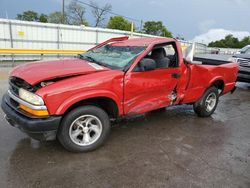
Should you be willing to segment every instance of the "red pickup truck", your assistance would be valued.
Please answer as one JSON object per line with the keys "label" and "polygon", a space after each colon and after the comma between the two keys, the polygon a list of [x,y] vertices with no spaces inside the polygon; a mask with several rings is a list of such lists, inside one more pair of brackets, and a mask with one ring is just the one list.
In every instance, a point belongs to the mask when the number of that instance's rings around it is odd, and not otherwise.
{"label": "red pickup truck", "polygon": [[228,61],[218,61],[201,58],[193,58],[194,45],[188,48],[184,58],[178,40],[166,38],[133,38],[123,37],[111,39],[81,54],[77,58],[24,64],[14,68],[10,74],[8,92],[4,95],[1,105],[9,123],[36,139],[52,140],[58,138],[59,142],[69,151],[78,152],[90,151],[100,146],[106,139],[110,130],[110,120],[140,114],[173,105],[191,104],[199,117],[209,117],[215,110],[220,96],[234,90],[238,70],[237,63]]}

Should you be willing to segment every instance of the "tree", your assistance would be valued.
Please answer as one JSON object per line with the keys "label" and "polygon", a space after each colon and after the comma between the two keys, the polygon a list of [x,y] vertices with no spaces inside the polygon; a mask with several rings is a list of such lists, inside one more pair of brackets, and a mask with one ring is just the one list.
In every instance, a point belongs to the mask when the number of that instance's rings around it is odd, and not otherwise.
{"label": "tree", "polygon": [[114,17],[110,17],[107,27],[107,28],[112,29],[116,29],[120,30],[131,31],[131,26],[132,22],[131,24],[128,20],[125,19],[121,16],[112,16]]}
{"label": "tree", "polygon": [[168,37],[172,37],[172,33],[165,27],[161,21],[148,21],[144,23],[143,30],[146,34],[154,35],[159,36]]}
{"label": "tree", "polygon": [[91,1],[90,3],[92,8],[92,11],[91,11],[93,15],[95,18],[95,27],[97,27],[101,26],[103,22],[105,19],[106,14],[110,11],[111,11],[112,7],[111,4],[105,4],[103,7],[99,8],[98,4],[95,2]]}
{"label": "tree", "polygon": [[17,14],[17,15],[16,19],[20,20],[29,21],[34,21],[41,22],[45,23],[48,22],[48,16],[44,14],[43,13],[39,15],[37,12],[31,11],[26,11],[21,14]]}
{"label": "tree", "polygon": [[72,0],[74,1],[71,1],[67,7],[67,12],[65,18],[66,16],[67,22],[68,24],[77,25],[86,25],[87,27],[88,23],[85,19],[84,16],[85,12],[85,8],[80,4],[76,2],[78,1]]}
{"label": "tree", "polygon": [[39,17],[39,22],[46,23],[48,22],[48,16],[44,14],[41,14]]}
{"label": "tree", "polygon": [[207,46],[211,47],[228,48],[243,48],[245,46],[250,44],[250,37],[246,37],[241,40],[240,40],[232,35],[227,35],[225,38],[220,40],[209,43],[209,45]]}
{"label": "tree", "polygon": [[[50,23],[54,23],[58,24],[62,23],[62,13],[60,12],[55,11],[57,12],[51,12],[53,13],[49,14],[48,18],[48,22]],[[65,23],[67,23],[66,21]]]}
{"label": "tree", "polygon": [[241,41],[241,45],[242,47],[241,48],[245,46],[250,45],[250,36],[246,37],[244,37]]}
{"label": "tree", "polygon": [[29,21],[39,21],[39,14],[37,12],[31,11],[26,11],[21,14],[17,14],[17,15],[16,19],[20,20]]}

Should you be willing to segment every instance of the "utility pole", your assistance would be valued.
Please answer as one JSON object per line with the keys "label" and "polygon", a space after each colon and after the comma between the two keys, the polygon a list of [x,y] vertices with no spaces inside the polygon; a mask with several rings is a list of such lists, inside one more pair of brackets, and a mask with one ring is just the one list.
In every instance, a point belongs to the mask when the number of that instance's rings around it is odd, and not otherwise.
{"label": "utility pole", "polygon": [[62,0],[62,24],[66,23],[65,22],[65,0]]}
{"label": "utility pole", "polygon": [[134,28],[134,24],[135,23],[131,22],[131,38],[133,36]]}
{"label": "utility pole", "polygon": [[142,34],[143,24],[143,20],[141,20],[140,25],[140,31]]}

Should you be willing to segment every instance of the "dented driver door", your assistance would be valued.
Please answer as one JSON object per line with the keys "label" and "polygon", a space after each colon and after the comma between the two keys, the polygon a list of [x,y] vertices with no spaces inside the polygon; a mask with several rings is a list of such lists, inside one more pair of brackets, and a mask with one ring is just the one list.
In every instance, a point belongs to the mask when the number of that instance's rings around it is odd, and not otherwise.
{"label": "dented driver door", "polygon": [[172,104],[176,98],[175,88],[176,88],[181,75],[179,66],[175,68],[165,68],[142,72],[129,72],[125,75],[124,86],[124,113],[128,115],[132,115],[144,113],[152,110],[168,106]]}

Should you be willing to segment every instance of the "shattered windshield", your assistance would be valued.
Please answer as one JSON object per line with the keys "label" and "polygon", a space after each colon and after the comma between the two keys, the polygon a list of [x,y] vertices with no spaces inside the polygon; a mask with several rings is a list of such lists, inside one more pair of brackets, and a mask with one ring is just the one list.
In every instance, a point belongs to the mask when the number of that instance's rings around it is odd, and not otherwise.
{"label": "shattered windshield", "polygon": [[109,44],[96,49],[87,52],[79,55],[80,58],[83,59],[111,68],[116,69],[123,69],[131,63],[146,47],[144,46],[121,46]]}

